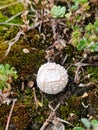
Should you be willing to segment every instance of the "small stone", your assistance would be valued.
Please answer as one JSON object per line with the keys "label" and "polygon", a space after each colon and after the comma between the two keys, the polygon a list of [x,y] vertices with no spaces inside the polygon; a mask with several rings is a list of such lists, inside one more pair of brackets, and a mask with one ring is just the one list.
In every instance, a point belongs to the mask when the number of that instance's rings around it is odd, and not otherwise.
{"label": "small stone", "polygon": [[31,52],[27,49],[25,48],[24,47],[23,52],[27,54]]}
{"label": "small stone", "polygon": [[85,98],[88,97],[88,93],[85,92],[81,97],[81,98]]}
{"label": "small stone", "polygon": [[28,85],[27,83],[28,87],[32,88],[34,86],[34,82],[32,80],[28,81]]}

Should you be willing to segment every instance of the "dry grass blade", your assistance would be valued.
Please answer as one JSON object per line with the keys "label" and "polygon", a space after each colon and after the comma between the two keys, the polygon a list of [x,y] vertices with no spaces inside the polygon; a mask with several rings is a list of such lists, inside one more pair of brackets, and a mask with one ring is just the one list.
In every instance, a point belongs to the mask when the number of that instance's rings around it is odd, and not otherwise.
{"label": "dry grass blade", "polygon": [[0,11],[1,10],[10,6],[20,3],[19,1],[15,2],[14,2],[10,4],[0,7]]}
{"label": "dry grass blade", "polygon": [[0,25],[5,25],[14,26],[21,27],[21,24],[17,24],[4,22],[0,22]]}
{"label": "dry grass blade", "polygon": [[49,107],[52,111],[46,120],[43,124],[41,128],[39,129],[41,130],[45,130],[45,129],[49,124],[51,122],[55,119],[53,118],[56,118],[56,113],[55,113],[59,106],[60,106],[60,102],[59,104],[56,104],[58,105],[54,108],[53,109],[49,103]]}
{"label": "dry grass blade", "polygon": [[20,12],[15,15],[11,17],[7,20],[4,22],[6,23],[10,22],[12,20],[23,13],[24,12]]}

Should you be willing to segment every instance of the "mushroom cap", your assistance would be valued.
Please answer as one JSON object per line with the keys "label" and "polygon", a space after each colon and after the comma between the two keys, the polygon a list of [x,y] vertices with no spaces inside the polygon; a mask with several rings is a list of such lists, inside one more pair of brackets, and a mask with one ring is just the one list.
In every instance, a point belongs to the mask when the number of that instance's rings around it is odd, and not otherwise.
{"label": "mushroom cap", "polygon": [[58,64],[54,63],[48,63],[50,62],[46,63],[42,65],[41,66],[38,71],[37,76],[37,86],[44,92],[48,94],[56,94],[62,91],[62,89],[66,87],[68,81],[68,77],[67,70],[64,70],[66,69],[62,66]]}

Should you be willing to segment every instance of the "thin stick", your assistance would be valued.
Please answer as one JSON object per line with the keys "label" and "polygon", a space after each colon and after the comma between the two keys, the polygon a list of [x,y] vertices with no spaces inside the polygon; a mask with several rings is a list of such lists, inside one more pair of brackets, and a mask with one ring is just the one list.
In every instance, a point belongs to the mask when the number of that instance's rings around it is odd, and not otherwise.
{"label": "thin stick", "polygon": [[11,47],[18,41],[22,34],[23,36],[24,34],[24,32],[23,31],[19,31],[15,37],[15,38],[12,39],[11,42],[8,43],[9,45],[8,49],[6,50],[5,57],[9,54]]}
{"label": "thin stick", "polygon": [[57,120],[59,120],[61,122],[65,123],[74,127],[74,125],[69,122],[58,117],[57,116]]}
{"label": "thin stick", "polygon": [[45,128],[50,124],[48,123],[52,122],[52,119],[53,121],[56,116],[56,113],[55,113],[59,106],[60,106],[60,102],[59,104],[56,104],[58,105],[54,108],[53,109],[49,103],[49,107],[52,111],[46,120],[43,124],[41,128],[39,129],[41,130],[45,130]]}
{"label": "thin stick", "polygon": [[5,130],[8,130],[9,125],[11,117],[15,104],[15,103],[17,100],[18,99],[14,99],[13,102],[10,112],[8,118]]}
{"label": "thin stick", "polygon": [[38,102],[35,90],[34,86],[33,89],[34,93],[34,97],[36,108],[37,110],[38,107]]}

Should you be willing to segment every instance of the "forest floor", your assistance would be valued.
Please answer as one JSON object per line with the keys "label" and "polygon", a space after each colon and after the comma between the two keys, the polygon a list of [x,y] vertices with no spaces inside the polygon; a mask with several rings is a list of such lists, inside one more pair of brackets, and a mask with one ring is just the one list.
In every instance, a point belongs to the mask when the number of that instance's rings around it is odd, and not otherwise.
{"label": "forest floor", "polygon": [[[0,130],[4,130],[5,129],[9,114],[12,105],[13,99],[17,99],[11,117],[8,130],[39,130],[46,120],[56,107],[59,103],[59,107],[55,111],[55,115],[64,121],[63,123],[66,129],[67,130],[71,130],[76,126],[83,126],[80,120],[81,118],[94,119],[98,119],[98,53],[96,49],[98,44],[98,28],[97,26],[97,34],[94,29],[92,29],[94,33],[89,34],[88,32],[95,22],[96,22],[98,26],[98,10],[98,2],[90,0],[89,3],[90,9],[86,10],[83,6],[87,7],[87,3],[79,5],[78,9],[74,10],[72,15],[69,17],[68,21],[63,18],[51,18],[51,16],[47,19],[46,15],[44,20],[43,13],[38,13],[41,9],[43,12],[45,4],[41,6],[40,2],[38,3],[34,0],[36,4],[33,3],[35,10],[39,9],[37,13],[39,16],[38,19],[35,14],[33,18],[32,10],[28,14],[26,5],[22,3],[15,3],[15,0],[0,0],[0,60],[0,64],[5,64],[7,63],[15,67],[17,71],[18,77],[11,85],[13,94],[11,94],[8,98],[12,100],[9,105],[1,103],[0,110]],[[51,61],[59,64],[64,66],[65,69],[67,69],[69,77],[68,78],[68,83],[64,90],[58,94],[54,95],[49,95],[41,92],[37,86],[36,79],[36,75],[38,70],[41,65],[47,62],[47,61]],[[80,47],[76,43],[83,37],[87,38],[96,42],[96,47],[88,46],[84,45]],[[62,0],[57,1],[59,2],[53,2],[51,6],[54,4],[62,6],[66,6],[66,10],[68,11],[68,5]],[[36,20],[35,21],[35,27],[32,27],[32,19]],[[73,29],[75,25],[79,26],[80,28]],[[28,28],[28,22],[27,24],[28,18],[30,22],[30,26]],[[75,0],[69,0],[73,5]],[[8,49],[12,42],[13,44],[9,51]],[[14,18],[13,17],[20,13],[20,15]],[[80,11],[79,15],[77,14],[77,10]],[[88,24],[92,24],[92,26],[87,26]],[[85,26],[88,27],[88,30],[85,29]],[[45,130],[49,130],[48,126]],[[22,16],[22,14],[25,9],[25,12]],[[10,4],[12,5],[5,7]]]}

